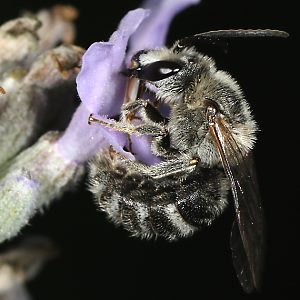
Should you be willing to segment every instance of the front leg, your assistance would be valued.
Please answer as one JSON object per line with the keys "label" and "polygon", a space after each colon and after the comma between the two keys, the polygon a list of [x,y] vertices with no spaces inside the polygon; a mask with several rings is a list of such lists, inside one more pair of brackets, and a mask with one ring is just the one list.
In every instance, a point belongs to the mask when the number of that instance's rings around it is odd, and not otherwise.
{"label": "front leg", "polygon": [[89,117],[88,122],[89,124],[94,123],[98,123],[108,128],[121,132],[126,133],[130,135],[134,134],[138,136],[148,135],[151,136],[155,137],[164,136],[168,134],[167,127],[162,124],[156,124],[158,123],[150,124],[143,124],[135,125],[131,123],[127,122],[120,121],[116,121],[112,119],[108,121],[97,118],[96,118],[91,114]]}
{"label": "front leg", "polygon": [[139,111],[141,115],[141,119],[146,123],[154,125],[155,124],[166,124],[168,120],[162,116],[158,110],[150,100],[138,99],[134,101],[123,105],[122,110],[122,114],[121,119],[128,121],[130,121],[136,117],[135,114]]}
{"label": "front leg", "polygon": [[[130,121],[135,118],[137,118],[135,114],[140,111],[141,120],[142,119],[145,125],[141,129],[140,127],[140,132],[145,132],[145,134],[149,134],[150,131],[152,136],[156,138],[151,145],[151,149],[154,154],[158,156],[170,159],[176,157],[178,154],[178,150],[170,147],[170,137],[166,125],[168,122],[168,120],[162,116],[155,105],[149,100],[138,99],[133,102],[128,103],[123,106],[122,111],[123,113],[121,119],[125,121]],[[156,132],[156,130],[152,130],[155,128],[161,128],[161,132]],[[164,132],[166,134],[159,134]]]}

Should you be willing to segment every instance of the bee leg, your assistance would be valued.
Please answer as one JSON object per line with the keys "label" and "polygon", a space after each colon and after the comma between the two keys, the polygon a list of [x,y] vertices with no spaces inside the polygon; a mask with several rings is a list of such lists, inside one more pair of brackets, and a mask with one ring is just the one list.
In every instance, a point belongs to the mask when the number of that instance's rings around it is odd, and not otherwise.
{"label": "bee leg", "polygon": [[168,133],[167,129],[159,124],[150,124],[146,123],[148,124],[142,124],[135,127],[136,133],[138,135],[147,135],[155,137],[164,136],[166,136]]}
{"label": "bee leg", "polygon": [[187,176],[190,172],[194,171],[199,162],[199,158],[192,158],[184,156],[179,159],[171,159],[167,161],[159,163],[154,165],[148,166],[144,164],[136,162],[137,161],[123,160],[123,161],[131,170],[139,173],[153,178],[158,179],[168,176],[174,175],[178,175],[176,174]]}
{"label": "bee leg", "polygon": [[170,147],[170,139],[168,131],[165,125],[167,123],[167,119],[163,117],[155,106],[150,100],[138,99],[124,105],[122,109],[123,114],[121,118],[126,122],[131,122],[134,118],[138,118],[134,114],[139,111],[144,124],[137,127],[140,134],[147,134],[151,136],[155,137],[155,143],[151,143],[151,149],[154,154],[163,158],[175,158],[178,154],[178,150]]}
{"label": "bee leg", "polygon": [[163,177],[177,174],[187,176],[190,172],[194,171],[199,162],[199,159],[195,158],[185,157],[178,159],[173,159],[150,167],[151,169],[149,173],[150,176],[156,179],[163,178]]}
{"label": "bee leg", "polygon": [[91,114],[88,119],[88,124],[90,125],[93,123],[97,123],[105,127],[110,128],[116,131],[119,131],[125,133],[132,134],[143,135],[136,132],[135,127],[133,124],[121,122],[116,121],[112,119],[108,120],[104,120],[97,118],[94,117],[93,114]]}
{"label": "bee leg", "polygon": [[[123,114],[122,113],[121,120],[125,123],[129,123],[134,119],[140,119],[142,123],[135,127],[137,132],[141,135],[148,135],[162,139],[162,144],[165,144],[165,137],[168,141],[168,131],[166,127],[167,119],[162,116],[155,105],[150,100],[138,99],[134,101],[127,104],[123,106],[122,110]],[[162,150],[160,154],[158,150],[157,153],[158,156],[162,156],[162,154],[166,152]],[[138,112],[140,113],[140,117],[137,117],[136,114]]]}
{"label": "bee leg", "polygon": [[170,159],[178,157],[181,155],[179,150],[174,148],[171,145],[170,136],[171,135],[167,134],[164,136],[159,136],[155,137],[155,143],[154,141],[151,145],[151,150],[154,155],[164,158],[169,160]]}
{"label": "bee leg", "polygon": [[129,135],[134,134],[138,136],[148,135],[156,137],[159,136],[164,136],[168,133],[164,125],[154,123],[152,124],[144,124],[136,125],[126,122],[120,121],[116,121],[112,119],[108,121],[93,117],[92,113],[89,117],[88,122],[90,124],[94,123],[98,123],[108,128],[125,133],[128,133]]}
{"label": "bee leg", "polygon": [[137,111],[139,109],[141,117],[145,124],[140,130],[141,134],[144,129],[144,134],[148,134],[155,137],[155,143],[151,143],[151,149],[154,154],[163,158],[174,158],[178,156],[179,152],[178,150],[171,147],[170,138],[168,130],[166,126],[168,120],[161,115],[154,103],[149,100],[138,99],[134,102],[132,102],[124,106],[125,114],[133,111],[133,109]]}
{"label": "bee leg", "polygon": [[139,111],[143,120],[148,123],[155,123],[155,124],[159,123],[166,124],[167,120],[163,117],[155,106],[150,100],[138,99],[133,102],[131,102],[123,106],[122,110],[123,112],[122,116],[125,120],[130,121],[134,118],[136,113]]}

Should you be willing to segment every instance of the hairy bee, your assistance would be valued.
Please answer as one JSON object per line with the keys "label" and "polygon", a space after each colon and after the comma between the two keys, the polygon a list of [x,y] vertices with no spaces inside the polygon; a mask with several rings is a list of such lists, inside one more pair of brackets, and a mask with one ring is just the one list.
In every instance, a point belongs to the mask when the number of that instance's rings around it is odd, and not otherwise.
{"label": "hairy bee", "polygon": [[[240,37],[286,37],[287,33],[274,30],[222,30],[203,33],[177,41],[171,48],[143,50],[135,54],[130,68],[123,73],[130,77],[130,85],[135,81],[139,84],[135,97],[131,97],[123,106],[120,120],[109,123],[90,117],[90,122],[98,122],[103,125],[132,135],[151,137],[151,151],[162,161],[152,165],[126,159],[111,149],[104,150],[91,162],[89,175],[90,189],[99,203],[101,208],[115,224],[121,224],[134,235],[147,238],[161,236],[169,240],[190,236],[197,230],[212,223],[223,211],[227,204],[228,193],[231,189],[236,216],[233,226],[230,241],[234,266],[242,286],[247,293],[260,288],[264,253],[264,224],[263,211],[251,161],[251,154],[256,138],[257,125],[253,117],[248,103],[244,97],[239,85],[228,73],[217,69],[213,59],[197,51],[194,45],[204,42],[208,43]],[[166,115],[160,109],[161,103],[168,105],[170,112]],[[149,97],[143,96],[146,89]],[[129,142],[129,151],[134,150]],[[152,94],[155,100],[148,100]]]}

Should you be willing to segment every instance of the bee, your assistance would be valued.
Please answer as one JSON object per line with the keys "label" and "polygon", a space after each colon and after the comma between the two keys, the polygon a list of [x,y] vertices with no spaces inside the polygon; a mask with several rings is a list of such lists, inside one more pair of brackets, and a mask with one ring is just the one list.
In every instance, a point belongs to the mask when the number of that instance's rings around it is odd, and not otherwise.
{"label": "bee", "polygon": [[[226,71],[218,70],[213,59],[198,51],[196,45],[203,43],[215,43],[240,38],[288,37],[286,32],[275,30],[221,30],[202,33],[179,40],[170,48],[140,50],[133,56],[130,68],[123,73],[129,78],[127,97],[122,107],[120,119],[107,122],[90,116],[89,122],[97,122],[109,128],[126,133],[129,137],[128,150],[134,153],[134,144],[131,140],[132,136],[149,137],[151,151],[161,161],[149,165],[137,160],[127,159],[110,148],[103,150],[90,162],[89,187],[100,207],[115,224],[122,224],[132,235],[144,238],[161,237],[171,240],[190,236],[199,229],[210,225],[227,207],[230,190],[232,194],[235,217],[230,238],[233,263],[238,278],[245,292],[249,293],[261,288],[265,242],[265,230],[263,210],[254,171],[251,153],[254,147],[258,127],[247,101],[238,83]],[[168,106],[168,113],[164,113],[163,106]]]}

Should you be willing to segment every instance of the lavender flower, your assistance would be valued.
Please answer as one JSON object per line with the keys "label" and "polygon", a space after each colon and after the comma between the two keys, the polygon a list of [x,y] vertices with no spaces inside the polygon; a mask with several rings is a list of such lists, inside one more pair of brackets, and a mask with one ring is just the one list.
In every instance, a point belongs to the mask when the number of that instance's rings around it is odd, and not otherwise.
{"label": "lavender flower", "polygon": [[[137,50],[149,47],[161,46],[164,44],[168,27],[174,15],[189,5],[199,2],[198,0],[149,0],[145,2],[146,9],[137,9],[129,12],[122,20],[117,31],[113,33],[108,42],[93,43],[83,56],[81,70],[76,80],[79,95],[82,101],[64,133],[56,131],[47,132],[35,142],[36,138],[43,132],[42,128],[55,114],[63,118],[59,104],[65,106],[66,95],[74,96],[70,88],[75,79],[83,50],[75,46],[63,46],[44,52],[60,39],[70,42],[74,33],[68,19],[56,27],[66,26],[71,33],[66,37],[63,30],[48,31],[53,35],[42,41],[38,40],[39,32],[45,32],[43,25],[39,28],[41,21],[47,24],[44,17],[39,19],[23,18],[4,25],[0,28],[0,38],[10,45],[7,41],[12,41],[11,56],[0,56],[0,85],[2,89],[0,96],[0,133],[1,137],[0,168],[0,242],[16,235],[23,226],[27,224],[33,215],[52,200],[62,195],[64,191],[73,188],[85,172],[85,162],[91,158],[102,148],[112,145],[116,151],[122,153],[130,159],[137,159],[149,164],[157,162],[158,158],[151,153],[148,140],[144,138],[134,145],[135,156],[123,151],[127,139],[125,135],[100,126],[90,126],[87,122],[89,114],[92,113],[109,122],[111,117],[119,112],[124,98],[126,80],[120,73],[129,61],[129,56]],[[23,43],[23,51],[17,52],[19,43]],[[126,51],[129,39],[131,40],[128,55]],[[23,27],[22,31],[18,30],[19,22]],[[22,68],[26,64],[26,69]]]}
{"label": "lavender flower", "polygon": [[[80,98],[89,111],[99,116],[100,115],[104,120],[109,122],[109,117],[118,114],[124,98],[126,78],[119,73],[125,68],[133,54],[139,50],[149,48],[160,47],[164,45],[169,25],[174,16],[180,11],[190,5],[198,3],[200,0],[166,0],[162,1],[152,0],[147,0],[144,5],[148,10],[138,9],[127,14],[121,22],[119,28],[111,37],[108,43],[101,42],[92,44],[83,57],[83,61],[82,68],[77,78],[77,87]],[[153,164],[160,160],[152,154],[147,137],[139,138],[138,143],[133,135],[132,138],[134,157],[123,150],[127,140],[126,136],[100,127],[97,132],[106,135],[106,142],[112,145],[117,152],[131,159],[137,159],[147,164]],[[125,50],[128,44],[129,37],[130,39],[129,50],[127,54]]]}
{"label": "lavender flower", "polygon": [[[73,42],[74,33],[65,37],[64,28],[73,28],[72,22],[53,15],[52,11],[43,11],[43,18],[53,19],[53,28],[60,24],[60,30],[51,30],[48,24],[43,25],[39,18],[40,12],[35,16],[26,16],[7,22],[0,27],[0,84],[2,92],[0,94],[0,235],[0,242],[16,235],[23,226],[27,224],[35,212],[68,189],[83,175],[84,167],[65,160],[54,148],[55,141],[60,137],[60,132],[49,132],[44,135],[36,142],[38,137],[50,128],[63,128],[74,107],[73,100],[75,95],[74,86],[75,80],[84,50],[79,47],[66,44]],[[64,41],[65,45],[53,48],[58,40]],[[40,35],[43,31],[48,29],[48,35]],[[71,177],[75,178],[69,183]],[[67,8],[61,7],[62,11]]]}

